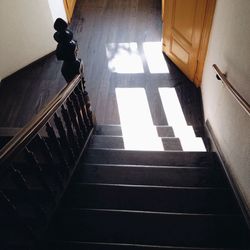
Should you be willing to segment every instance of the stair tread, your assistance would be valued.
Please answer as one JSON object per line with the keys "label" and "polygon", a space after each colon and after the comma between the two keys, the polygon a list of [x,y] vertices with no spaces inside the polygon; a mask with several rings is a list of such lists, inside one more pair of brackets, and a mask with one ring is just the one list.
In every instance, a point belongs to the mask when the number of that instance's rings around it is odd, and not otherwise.
{"label": "stair tread", "polygon": [[[119,243],[159,245],[168,245],[188,247],[241,247],[245,246],[247,239],[245,228],[242,228],[243,220],[241,216],[205,214],[184,214],[156,212],[149,212],[103,209],[73,209],[69,210],[62,210],[58,227],[60,237],[72,241],[110,242]],[[53,239],[57,237],[50,232]]]}
{"label": "stair tread", "polygon": [[[94,134],[99,135],[118,135],[118,136],[122,135],[122,128],[120,125],[104,124],[98,124],[96,127]],[[176,136],[174,134],[173,128],[170,126],[163,125],[161,126],[155,126],[156,129],[159,137],[172,137]]]}
{"label": "stair tread", "polygon": [[[126,149],[124,139],[122,136],[117,136],[99,135],[93,135],[92,139],[89,145],[90,148],[104,148],[122,149]],[[161,140],[164,150],[171,150],[176,151],[174,150],[182,151],[182,147],[179,138],[173,137],[159,137],[159,140]]]}
{"label": "stair tread", "polygon": [[[122,126],[119,124],[97,124],[95,130],[94,134],[99,135],[122,135]],[[173,137],[175,136],[173,127],[168,125],[154,125],[154,126],[156,129],[159,137],[165,137],[163,136],[169,137]],[[204,136],[204,135],[201,131],[205,130],[204,129],[203,127],[199,126],[189,126],[194,132],[196,136]]]}
{"label": "stair tread", "polygon": [[190,152],[168,151],[143,151],[127,150],[105,149],[88,149],[85,157],[81,159],[81,163],[114,164],[118,164],[149,165],[153,165],[168,166],[172,165],[174,166],[178,165],[193,166],[214,166],[219,163],[215,159],[215,153],[211,152]]}
{"label": "stair tread", "polygon": [[224,187],[227,183],[225,178],[222,174],[220,169],[213,168],[209,167],[177,166],[153,166],[131,165],[95,164],[86,164],[79,167],[72,181],[83,182],[96,182],[116,184],[127,184],[150,185],[175,186],[192,186],[197,187],[201,186],[208,187]]}
{"label": "stair tread", "polygon": [[223,188],[207,188],[175,187],[140,185],[102,184],[104,183],[76,183],[70,187],[64,201],[64,206],[79,208],[94,208],[138,210],[175,212],[196,213],[211,213],[230,214],[239,213],[239,208],[235,205],[235,201],[230,190]]}

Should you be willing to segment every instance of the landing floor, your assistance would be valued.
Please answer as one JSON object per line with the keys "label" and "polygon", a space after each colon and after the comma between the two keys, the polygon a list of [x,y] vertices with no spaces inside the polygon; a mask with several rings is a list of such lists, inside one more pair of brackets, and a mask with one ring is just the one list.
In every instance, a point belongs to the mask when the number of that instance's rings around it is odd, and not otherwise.
{"label": "landing floor", "polygon": [[[167,92],[176,97],[179,104],[173,103],[173,109],[180,104],[187,124],[193,126],[198,134],[202,134],[203,117],[200,92],[165,56],[163,63],[157,64],[164,58],[159,51],[161,40],[161,0],[78,0],[70,28],[74,33],[79,45],[79,53],[85,64],[85,73],[87,89],[90,95],[92,106],[99,124],[120,124],[121,120],[118,104],[123,99],[127,100],[130,110],[136,109],[137,104],[144,102],[154,125],[171,125],[164,109],[164,102],[160,95]],[[47,58],[4,80],[0,88],[0,126],[6,126],[21,127],[35,115],[65,84],[60,72],[61,63],[56,61],[55,55],[51,55]],[[139,93],[137,102],[134,93]]]}

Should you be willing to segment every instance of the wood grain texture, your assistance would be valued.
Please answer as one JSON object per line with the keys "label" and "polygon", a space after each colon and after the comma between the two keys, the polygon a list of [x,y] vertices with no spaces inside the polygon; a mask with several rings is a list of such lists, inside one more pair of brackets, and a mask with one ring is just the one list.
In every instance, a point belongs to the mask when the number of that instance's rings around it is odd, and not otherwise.
{"label": "wood grain texture", "polygon": [[[142,47],[144,42],[160,42],[162,30],[161,15],[161,0],[79,0],[76,5],[70,28],[74,33],[75,38],[79,44],[79,53],[85,65],[86,88],[89,93],[92,106],[96,115],[97,123],[102,124],[119,124],[120,121],[115,93],[115,88],[120,87],[132,88],[139,87],[145,89],[153,121],[155,125],[168,125],[158,91],[158,87],[175,87],[179,99],[187,122],[195,127],[202,127],[203,123],[200,90],[195,88],[192,84],[171,62],[167,57],[164,57],[169,68],[169,74],[151,74],[145,59],[145,55]],[[12,76],[7,79],[3,80],[0,90],[0,126],[22,126],[34,116],[65,84],[60,71],[61,63],[56,61],[55,57],[51,56]],[[137,43],[139,54],[142,59],[144,73],[136,74],[120,74],[109,71],[108,60],[106,54],[106,45],[112,43],[129,43],[131,42]]]}

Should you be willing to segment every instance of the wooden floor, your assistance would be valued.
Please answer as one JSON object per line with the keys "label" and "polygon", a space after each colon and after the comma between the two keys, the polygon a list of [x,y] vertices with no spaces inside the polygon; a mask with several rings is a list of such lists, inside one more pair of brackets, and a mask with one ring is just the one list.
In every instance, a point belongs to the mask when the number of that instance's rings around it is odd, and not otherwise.
{"label": "wooden floor", "polygon": [[[145,88],[154,125],[164,125],[168,124],[162,105],[158,89],[160,87],[174,87],[176,91],[188,124],[200,129],[203,124],[200,90],[187,80],[173,64],[165,57],[169,70],[169,74],[151,74],[146,59],[143,48],[144,42],[161,42],[161,0],[78,0],[72,22],[70,27],[79,43],[79,53],[85,64],[85,73],[87,90],[90,95],[92,106],[99,124],[119,124],[120,122],[115,91],[116,87],[137,88]],[[60,72],[61,62],[57,62],[55,56],[51,56],[2,81],[0,92],[0,126],[21,127],[33,117],[65,84]],[[119,51],[119,46],[132,43],[137,45],[138,54],[143,64],[143,72],[137,73],[120,73],[110,69],[110,61]],[[106,48],[111,48],[111,59],[107,57]]]}

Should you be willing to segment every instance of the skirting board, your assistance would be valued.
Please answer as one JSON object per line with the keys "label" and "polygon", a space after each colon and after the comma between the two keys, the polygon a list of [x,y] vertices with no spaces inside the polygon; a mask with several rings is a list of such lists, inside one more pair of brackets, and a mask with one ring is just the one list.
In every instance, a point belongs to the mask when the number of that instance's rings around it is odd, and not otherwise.
{"label": "skirting board", "polygon": [[4,80],[6,80],[14,76],[14,75],[23,71],[30,67],[31,67],[36,64],[55,54],[55,50],[51,52],[34,61],[18,70],[10,75],[2,79],[0,79],[0,87],[2,82],[3,85]]}
{"label": "skirting board", "polygon": [[234,179],[230,171],[227,163],[226,163],[224,155],[214,134],[211,126],[208,120],[206,120],[205,125],[206,132],[210,139],[212,148],[217,154],[223,168],[228,180],[230,185],[233,190],[235,196],[237,200],[242,212],[246,222],[249,230],[250,230],[250,215],[249,210],[246,203],[243,198],[243,196],[240,190],[238,185]]}

